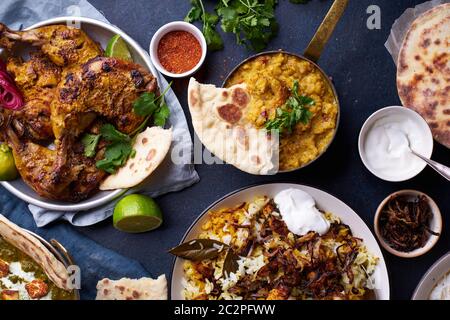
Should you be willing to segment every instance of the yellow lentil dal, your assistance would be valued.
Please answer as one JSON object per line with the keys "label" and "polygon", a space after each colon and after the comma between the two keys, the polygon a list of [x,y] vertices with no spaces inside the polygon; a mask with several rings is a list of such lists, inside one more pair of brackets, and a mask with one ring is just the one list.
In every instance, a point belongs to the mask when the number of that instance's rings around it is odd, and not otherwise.
{"label": "yellow lentil dal", "polygon": [[252,98],[246,114],[247,120],[258,128],[262,128],[268,119],[273,119],[277,108],[283,105],[290,94],[289,90],[291,89],[295,80],[299,80],[299,94],[311,97],[316,103],[308,108],[312,114],[311,120],[306,124],[298,123],[292,133],[280,136],[279,170],[284,171],[302,167],[317,158],[327,147],[333,138],[336,127],[336,123],[338,112],[337,101],[329,82],[318,68],[309,62],[292,55],[280,53],[262,55],[249,61],[236,70],[226,84],[227,87],[239,83],[245,83]]}

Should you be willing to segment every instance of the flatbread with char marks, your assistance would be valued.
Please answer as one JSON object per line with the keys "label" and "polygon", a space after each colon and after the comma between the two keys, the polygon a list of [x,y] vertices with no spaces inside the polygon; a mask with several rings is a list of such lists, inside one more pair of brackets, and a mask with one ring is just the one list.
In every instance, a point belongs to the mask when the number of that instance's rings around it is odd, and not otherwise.
{"label": "flatbread with char marks", "polygon": [[397,84],[399,96],[404,106],[416,111],[423,116],[428,123],[436,140],[450,149],[450,3],[434,7],[417,18],[412,24],[403,42],[398,59],[397,70]]}
{"label": "flatbread with char marks", "polygon": [[238,84],[228,88],[217,88],[213,85],[201,84],[191,77],[188,90],[188,101],[194,129],[202,144],[217,157],[245,172],[259,175],[272,174],[278,172],[278,135],[270,134],[265,130],[255,128],[246,118],[246,113],[251,97],[247,91],[245,84]]}

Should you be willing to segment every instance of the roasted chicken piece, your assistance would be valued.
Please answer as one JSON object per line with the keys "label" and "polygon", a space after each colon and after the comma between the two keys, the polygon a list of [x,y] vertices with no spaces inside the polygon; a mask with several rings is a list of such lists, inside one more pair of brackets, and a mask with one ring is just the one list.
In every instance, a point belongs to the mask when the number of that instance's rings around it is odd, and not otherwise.
{"label": "roasted chicken piece", "polygon": [[51,114],[50,107],[50,103],[55,97],[56,88],[60,80],[61,68],[52,63],[42,52],[31,52],[29,60],[25,62],[20,58],[12,58],[8,59],[7,68],[9,73],[14,79],[17,86],[23,95],[25,104],[23,108],[19,111],[0,110],[4,117],[10,116],[14,119],[13,124],[18,134],[37,142],[48,141],[53,138],[53,133],[50,118]]}
{"label": "roasted chicken piece", "polygon": [[64,135],[69,134],[77,136],[89,126],[96,117],[100,116],[113,125],[120,131],[127,134],[136,129],[144,119],[133,112],[133,103],[144,91],[155,92],[157,88],[156,79],[139,65],[114,58],[98,57],[70,71],[57,87],[57,97],[52,104],[52,113],[53,129],[56,139],[60,139]]}
{"label": "roasted chicken piece", "polygon": [[53,199],[53,197],[59,195],[65,186],[56,186],[52,187],[50,184],[50,177],[55,157],[56,152],[48,148],[19,137],[16,133],[11,124],[8,124],[4,130],[4,136],[9,145],[12,149],[16,166],[23,180],[29,185],[41,196]]}
{"label": "roasted chicken piece", "polygon": [[[0,46],[12,50],[15,42],[26,42],[40,48],[40,53],[31,54],[31,60],[24,62],[19,59],[9,59],[8,68],[24,96],[26,105],[21,111],[15,112],[7,110],[0,111],[0,133],[12,148],[17,168],[24,181],[41,196],[53,200],[77,202],[84,199],[97,190],[106,173],[96,167],[96,162],[104,157],[105,142],[100,143],[95,157],[89,158],[84,155],[84,147],[80,141],[82,133],[99,131],[99,125],[106,122],[113,124],[121,132],[129,134],[142,123],[143,117],[137,116],[133,110],[134,101],[144,92],[157,92],[157,80],[139,65],[113,58],[102,57],[102,49],[81,30],[63,25],[54,25],[26,31],[15,32],[0,23]],[[48,140],[54,140],[54,149],[47,148]]]}
{"label": "roasted chicken piece", "polygon": [[73,170],[72,165],[74,161],[67,151],[74,149],[70,146],[77,141],[82,133],[99,117],[103,120],[114,125],[119,131],[128,134],[137,129],[144,119],[133,112],[133,105],[136,99],[144,92],[154,92],[158,89],[156,79],[139,65],[114,58],[98,57],[70,71],[57,87],[57,98],[52,102],[51,109],[52,113],[51,117],[57,152],[52,172],[51,181],[58,183],[65,181],[67,176],[66,172]]}
{"label": "roasted chicken piece", "polygon": [[52,89],[56,88],[60,80],[61,68],[54,64],[49,58],[39,51],[34,51],[30,53],[30,60],[25,61],[20,57],[10,57],[7,62],[7,71],[14,79],[16,85],[20,90],[26,100],[30,100],[41,94],[46,89]]}
{"label": "roasted chicken piece", "polygon": [[[57,152],[46,147],[22,138],[20,139],[11,125],[7,125],[5,132],[5,136],[6,140],[12,149],[16,166],[23,180],[37,193],[42,197],[50,199],[62,201],[77,202],[83,200],[97,190],[100,183],[107,174],[96,167],[95,163],[103,157],[103,148],[99,147],[100,150],[95,158],[88,158],[83,155],[84,149],[80,142],[62,144],[63,147],[68,147],[64,151],[67,162],[63,166],[57,162]],[[56,173],[52,170],[56,165],[66,170],[61,170]]]}
{"label": "roasted chicken piece", "polygon": [[100,46],[89,37],[86,34],[83,30],[63,25],[56,25],[46,26],[26,31],[13,31],[3,24],[0,24],[0,46],[11,50],[15,42],[26,42],[41,48],[42,52],[48,56],[52,62],[59,66],[70,67],[83,63],[102,54],[102,50]]}

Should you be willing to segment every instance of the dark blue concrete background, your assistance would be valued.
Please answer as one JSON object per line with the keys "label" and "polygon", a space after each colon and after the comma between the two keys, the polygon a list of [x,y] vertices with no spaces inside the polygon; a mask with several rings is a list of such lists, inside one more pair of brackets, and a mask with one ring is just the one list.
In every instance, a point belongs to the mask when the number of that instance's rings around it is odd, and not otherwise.
{"label": "dark blue concrete background", "polygon": [[[438,244],[425,256],[409,260],[397,258],[384,251],[390,276],[392,299],[409,299],[415,287],[427,268],[450,248],[449,225],[450,216],[449,183],[428,168],[412,180],[400,183],[391,183],[380,180],[366,170],[358,155],[357,141],[360,128],[367,117],[381,107],[400,104],[395,83],[395,66],[384,46],[393,22],[407,8],[414,6],[424,1],[404,0],[351,0],[348,8],[324,52],[319,63],[333,79],[340,98],[341,108],[341,122],[337,137],[328,151],[315,163],[297,172],[269,177],[251,176],[226,165],[196,166],[202,181],[189,189],[161,197],[157,199],[163,210],[165,220],[163,226],[154,232],[137,235],[126,234],[115,230],[110,220],[95,226],[78,229],[101,244],[139,261],[154,275],[163,273],[170,275],[173,258],[165,251],[177,244],[190,224],[209,204],[225,194],[246,185],[271,181],[303,183],[325,190],[337,196],[353,208],[373,230],[373,217],[379,202],[390,193],[405,188],[417,189],[425,192],[435,199],[442,211],[444,220],[444,232]],[[158,0],[125,1],[89,0],[93,5],[104,13],[107,18],[147,48],[153,33],[162,25],[168,22],[183,19],[190,7],[189,0]],[[284,49],[301,54],[333,1],[313,0],[308,5],[294,5],[285,0],[281,0],[276,12],[280,27],[279,35],[270,44],[269,49]],[[227,74],[235,65],[251,54],[244,47],[235,45],[233,35],[224,35],[225,47],[223,51],[208,54],[205,65],[196,77],[201,81],[220,85]],[[381,7],[382,30],[367,30],[366,25],[366,9],[371,3]],[[186,90],[187,80],[175,81],[174,89],[190,121],[186,100]],[[436,144],[433,158],[449,165],[449,150]],[[214,1],[205,0],[210,4]]]}
{"label": "dark blue concrete background", "polygon": [[[444,215],[444,232],[437,246],[429,253],[422,257],[410,260],[401,259],[385,253],[391,280],[392,299],[409,299],[421,276],[433,262],[450,249],[449,226],[447,222],[450,218],[449,183],[428,168],[413,180],[401,183],[391,183],[380,180],[366,170],[358,156],[357,139],[362,124],[370,114],[381,107],[399,104],[395,81],[395,66],[384,46],[393,22],[407,8],[414,6],[424,1],[402,0],[350,0],[350,4],[321,58],[319,63],[333,79],[340,98],[342,111],[340,127],[335,141],[325,155],[312,165],[296,173],[282,174],[272,177],[257,177],[245,174],[229,166],[221,165],[210,166],[204,165],[196,166],[201,178],[201,182],[185,191],[158,198],[165,214],[164,226],[155,232],[139,235],[129,235],[113,230],[110,220],[97,226],[83,229],[86,234],[101,243],[141,262],[154,274],[170,273],[172,257],[164,251],[177,244],[190,224],[209,204],[225,194],[248,184],[270,181],[285,181],[308,184],[320,188],[337,196],[355,209],[372,229],[375,210],[382,199],[392,192],[404,188],[413,188],[426,192],[436,200]],[[182,20],[190,7],[188,0],[144,1],[115,1],[91,0],[92,4],[104,13],[107,18],[137,40],[146,49],[153,34],[162,24],[176,20]],[[331,1],[312,0],[308,5],[294,5],[285,0],[281,0],[276,12],[280,27],[279,35],[270,44],[269,49],[284,49],[301,54],[330,6]],[[251,54],[244,48],[235,44],[233,35],[223,35],[225,50],[209,54],[203,69],[196,77],[205,82],[220,85],[227,74],[235,65]],[[367,30],[366,25],[366,9],[371,3],[381,7],[381,30]],[[188,118],[189,114],[186,102],[186,81],[176,81],[174,88]],[[437,144],[433,156],[437,160],[449,164],[449,150]],[[206,0],[210,5],[214,1]]]}

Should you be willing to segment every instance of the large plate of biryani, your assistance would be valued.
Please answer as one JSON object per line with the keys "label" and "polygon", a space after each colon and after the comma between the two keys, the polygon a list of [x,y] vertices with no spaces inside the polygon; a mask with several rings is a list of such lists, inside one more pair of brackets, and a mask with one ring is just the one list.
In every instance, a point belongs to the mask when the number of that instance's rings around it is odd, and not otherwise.
{"label": "large plate of biryani", "polygon": [[275,183],[240,189],[215,202],[203,212],[186,233],[180,245],[169,251],[176,256],[172,274],[171,297],[177,300],[337,300],[389,299],[389,281],[386,266],[380,249],[373,235],[362,219],[347,205],[328,193],[311,187],[296,184]]}

